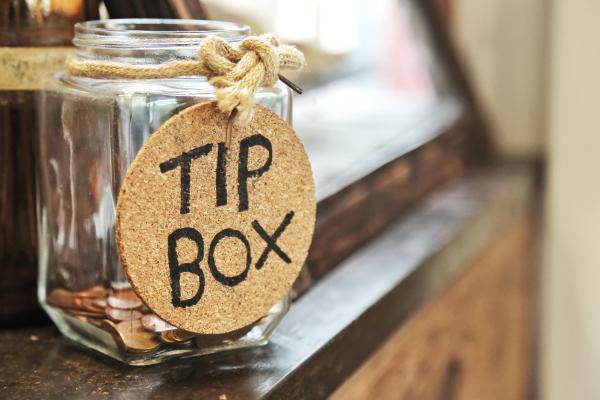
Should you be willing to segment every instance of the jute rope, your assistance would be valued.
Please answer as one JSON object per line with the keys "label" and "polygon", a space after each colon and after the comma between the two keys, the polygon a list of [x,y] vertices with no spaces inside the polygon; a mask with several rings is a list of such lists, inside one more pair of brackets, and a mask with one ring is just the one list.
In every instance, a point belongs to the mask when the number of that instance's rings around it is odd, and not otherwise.
{"label": "jute rope", "polygon": [[215,87],[218,107],[222,112],[230,114],[237,109],[237,122],[241,125],[245,125],[252,120],[255,101],[253,95],[258,87],[271,87],[277,82],[280,69],[298,70],[304,68],[305,62],[303,54],[293,46],[283,45],[271,34],[248,37],[242,41],[238,47],[233,47],[220,37],[212,36],[203,40],[199,47],[197,60],[179,60],[156,65],[138,65],[105,61],[78,61],[71,59],[67,64],[71,75],[100,78],[150,79],[186,76],[206,76],[210,84]]}

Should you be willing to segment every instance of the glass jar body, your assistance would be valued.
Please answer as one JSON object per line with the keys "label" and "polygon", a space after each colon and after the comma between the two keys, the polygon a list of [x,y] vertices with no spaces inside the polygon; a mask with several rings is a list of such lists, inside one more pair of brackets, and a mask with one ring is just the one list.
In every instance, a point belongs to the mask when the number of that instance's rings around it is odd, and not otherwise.
{"label": "glass jar body", "polygon": [[[44,93],[38,147],[38,221],[40,268],[38,292],[39,301],[63,334],[81,344],[132,365],[153,364],[172,357],[195,356],[231,349],[265,344],[270,332],[287,310],[289,300],[287,296],[272,308],[269,313],[250,327],[228,335],[193,335],[165,323],[144,306],[132,290],[120,263],[115,242],[115,216],[118,193],[128,167],[147,138],[171,117],[189,106],[214,99],[214,90],[203,77],[139,80],[98,79],[75,77],[66,74],[56,77],[54,87]],[[259,90],[255,95],[256,102],[272,110],[283,119],[290,122],[290,92],[284,85],[278,84],[272,88]]]}

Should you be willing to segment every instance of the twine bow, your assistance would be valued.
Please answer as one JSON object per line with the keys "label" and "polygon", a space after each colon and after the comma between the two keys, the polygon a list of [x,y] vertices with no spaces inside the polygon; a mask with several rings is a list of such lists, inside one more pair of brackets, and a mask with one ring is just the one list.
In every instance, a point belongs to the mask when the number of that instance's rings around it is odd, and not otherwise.
{"label": "twine bow", "polygon": [[236,47],[230,45],[220,37],[212,36],[203,40],[198,50],[198,60],[179,60],[156,65],[139,65],[101,61],[81,61],[69,60],[68,65],[69,72],[76,76],[103,78],[149,79],[158,78],[169,78],[183,76],[205,76],[216,90],[216,96],[218,107],[222,112],[230,114],[237,109],[237,122],[242,126],[250,122],[253,116],[255,102],[253,96],[258,87],[272,87],[279,78],[279,69],[300,70],[306,65],[303,54],[293,46],[283,45],[270,33],[246,38]]}

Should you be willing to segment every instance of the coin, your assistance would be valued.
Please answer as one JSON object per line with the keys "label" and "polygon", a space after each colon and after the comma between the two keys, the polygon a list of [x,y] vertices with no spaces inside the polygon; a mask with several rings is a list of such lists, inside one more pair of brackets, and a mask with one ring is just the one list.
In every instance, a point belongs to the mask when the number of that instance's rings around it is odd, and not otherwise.
{"label": "coin", "polygon": [[207,334],[197,335],[195,338],[195,343],[197,347],[202,348],[226,344],[227,341],[233,341],[238,339],[242,337],[248,333],[257,323],[254,323],[247,326],[234,331],[223,334]]}
{"label": "coin", "polygon": [[113,337],[117,345],[123,352],[136,353],[145,353],[154,351],[160,346],[160,342],[157,340],[156,335],[143,329],[139,320],[124,321],[117,323],[115,323],[109,320],[104,320],[102,323],[102,328],[108,331]]}
{"label": "coin", "polygon": [[95,302],[95,299],[89,298],[81,298],[83,299],[78,299],[79,304],[82,310],[83,310],[91,312],[104,313],[104,309],[106,308],[101,306]]}
{"label": "coin", "polygon": [[104,297],[106,294],[106,290],[103,286],[97,285],[89,288],[79,291],[73,292],[74,297],[87,298],[97,298]]}
{"label": "coin", "polygon": [[94,305],[98,307],[103,309],[107,307],[107,302],[105,298],[97,298],[91,300]]}
{"label": "coin", "polygon": [[160,332],[159,336],[159,340],[164,343],[169,344],[183,344],[189,341],[194,338],[197,334],[189,332],[184,330],[178,329],[173,329],[166,331]]}
{"label": "coin", "polygon": [[141,319],[142,326],[147,330],[153,332],[161,332],[174,329],[176,328],[163,320],[155,314],[145,314]]}
{"label": "coin", "polygon": [[123,309],[134,309],[139,308],[142,304],[141,300],[137,296],[133,290],[124,290],[120,291],[114,291],[107,299],[108,305],[114,308]]}
{"label": "coin", "polygon": [[172,330],[168,330],[170,331],[164,331],[160,332],[158,337],[161,342],[167,344],[171,344],[175,343],[175,339],[172,336]]}
{"label": "coin", "polygon": [[180,343],[188,341],[194,338],[197,334],[180,329],[176,329],[171,331],[170,331],[172,337],[174,341]]}
{"label": "coin", "polygon": [[146,353],[155,351],[162,343],[172,345],[187,345],[192,339],[197,347],[202,348],[226,344],[244,336],[260,321],[232,332],[216,335],[200,335],[176,328],[153,313],[143,314],[145,307],[136,294],[132,289],[118,290],[110,290],[98,285],[82,290],[74,292],[63,288],[57,288],[51,291],[47,298],[48,304],[61,308],[78,319],[109,332],[121,351],[131,353]]}
{"label": "coin", "polygon": [[103,310],[105,314],[111,321],[116,322],[134,320],[140,319],[143,315],[139,311],[135,310],[126,310],[109,307],[107,307]]}
{"label": "coin", "polygon": [[77,298],[73,296],[73,292],[63,288],[56,288],[50,292],[46,300],[48,304],[55,307],[66,308],[79,308]]}
{"label": "coin", "polygon": [[101,318],[105,317],[104,311],[100,312],[96,312],[88,311],[81,309],[77,309],[73,308],[75,309],[66,309],[67,312],[72,315],[79,316],[95,318]]}

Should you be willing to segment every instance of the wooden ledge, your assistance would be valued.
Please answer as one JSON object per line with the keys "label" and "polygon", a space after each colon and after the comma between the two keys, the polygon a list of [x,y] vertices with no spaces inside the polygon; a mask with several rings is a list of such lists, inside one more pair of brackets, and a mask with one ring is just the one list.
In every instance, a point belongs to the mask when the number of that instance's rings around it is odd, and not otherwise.
{"label": "wooden ledge", "polygon": [[502,229],[530,210],[533,197],[533,180],[530,168],[509,168],[468,175],[431,195],[381,235],[339,265],[298,300],[273,335],[269,346],[194,360],[180,361],[144,368],[126,366],[80,349],[62,337],[51,327],[0,331],[0,358],[5,362],[0,374],[0,397],[4,398],[135,399],[140,398],[217,399],[224,394],[228,400],[275,398],[295,399],[323,398],[331,393],[395,330],[441,290],[453,282],[459,271]]}

